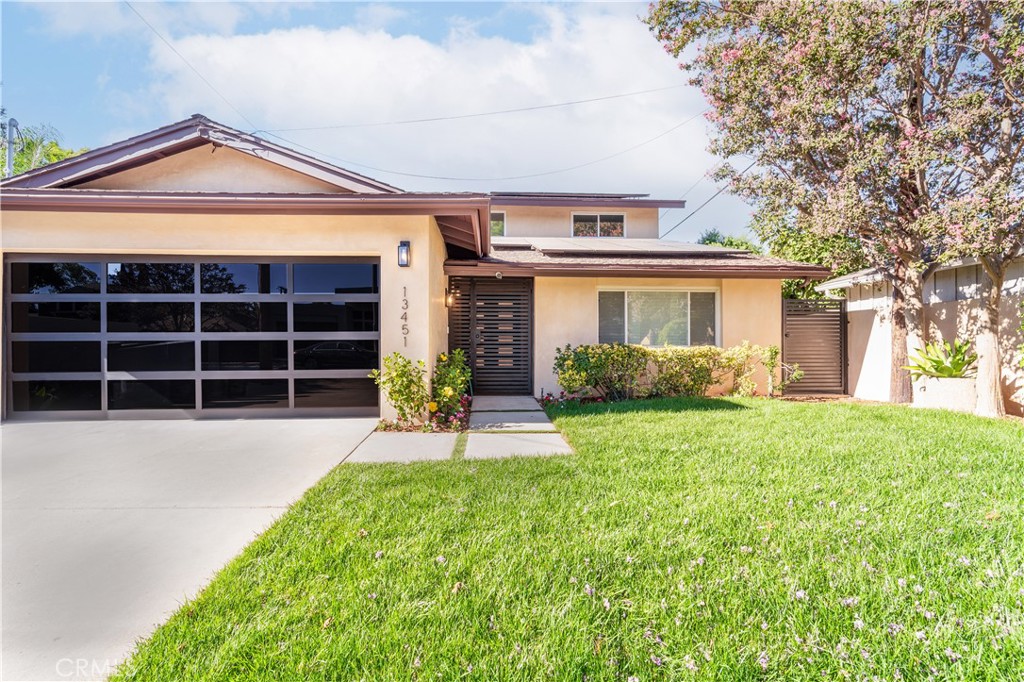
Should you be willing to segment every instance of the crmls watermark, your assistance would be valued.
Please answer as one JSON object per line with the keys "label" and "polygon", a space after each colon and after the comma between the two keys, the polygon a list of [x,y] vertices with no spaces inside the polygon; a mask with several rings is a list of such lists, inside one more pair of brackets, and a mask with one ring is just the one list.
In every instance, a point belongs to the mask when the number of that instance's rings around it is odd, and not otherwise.
{"label": "crmls watermark", "polygon": [[55,668],[59,678],[67,678],[104,680],[111,674],[117,662],[109,659],[104,660],[83,658],[62,658],[57,661]]}

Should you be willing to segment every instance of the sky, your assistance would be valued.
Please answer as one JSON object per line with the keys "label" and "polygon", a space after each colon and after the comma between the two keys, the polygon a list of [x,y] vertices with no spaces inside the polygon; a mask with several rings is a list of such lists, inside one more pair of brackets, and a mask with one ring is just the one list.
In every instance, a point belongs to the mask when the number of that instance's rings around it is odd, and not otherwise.
{"label": "sky", "polygon": [[[24,126],[46,124],[61,132],[64,147],[95,148],[198,113],[411,191],[548,191],[645,193],[660,199],[686,198],[688,208],[662,212],[663,235],[718,190],[708,175],[722,161],[707,153],[709,125],[703,118],[706,102],[641,21],[647,3],[452,3],[248,2],[19,3],[2,0],[1,104]],[[724,192],[678,227],[668,238],[692,241],[708,228],[747,236],[751,207]],[[531,107],[544,108],[482,116],[475,115]],[[546,106],[581,100],[598,100],[566,106]]]}

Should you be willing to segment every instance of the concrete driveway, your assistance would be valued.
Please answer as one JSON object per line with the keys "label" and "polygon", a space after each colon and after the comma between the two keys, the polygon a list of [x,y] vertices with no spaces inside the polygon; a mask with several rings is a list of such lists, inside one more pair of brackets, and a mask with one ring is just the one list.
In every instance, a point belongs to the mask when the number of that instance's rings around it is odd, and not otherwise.
{"label": "concrete driveway", "polygon": [[8,424],[2,425],[2,664],[0,680],[102,680],[130,651],[136,639],[147,635],[183,602],[197,593],[221,567],[285,511],[286,507],[348,455],[374,429],[376,419],[144,421]]}

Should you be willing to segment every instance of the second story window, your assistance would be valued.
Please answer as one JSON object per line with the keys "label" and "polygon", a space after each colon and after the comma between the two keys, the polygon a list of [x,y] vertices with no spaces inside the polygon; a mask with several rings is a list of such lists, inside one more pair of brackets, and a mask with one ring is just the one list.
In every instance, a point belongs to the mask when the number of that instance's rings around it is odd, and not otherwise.
{"label": "second story window", "polygon": [[505,236],[505,212],[491,212],[490,217],[490,235],[493,237],[500,237]]}
{"label": "second story window", "polygon": [[625,216],[621,214],[574,214],[572,236],[577,237],[623,237],[625,229]]}

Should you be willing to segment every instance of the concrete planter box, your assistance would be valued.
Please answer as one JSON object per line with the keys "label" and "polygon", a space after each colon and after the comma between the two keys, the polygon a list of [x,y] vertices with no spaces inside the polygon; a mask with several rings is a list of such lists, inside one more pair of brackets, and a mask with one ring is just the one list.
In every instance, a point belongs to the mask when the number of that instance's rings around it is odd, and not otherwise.
{"label": "concrete planter box", "polygon": [[945,378],[925,377],[914,382],[913,407],[944,409],[968,413],[974,413],[977,397],[975,378]]}

